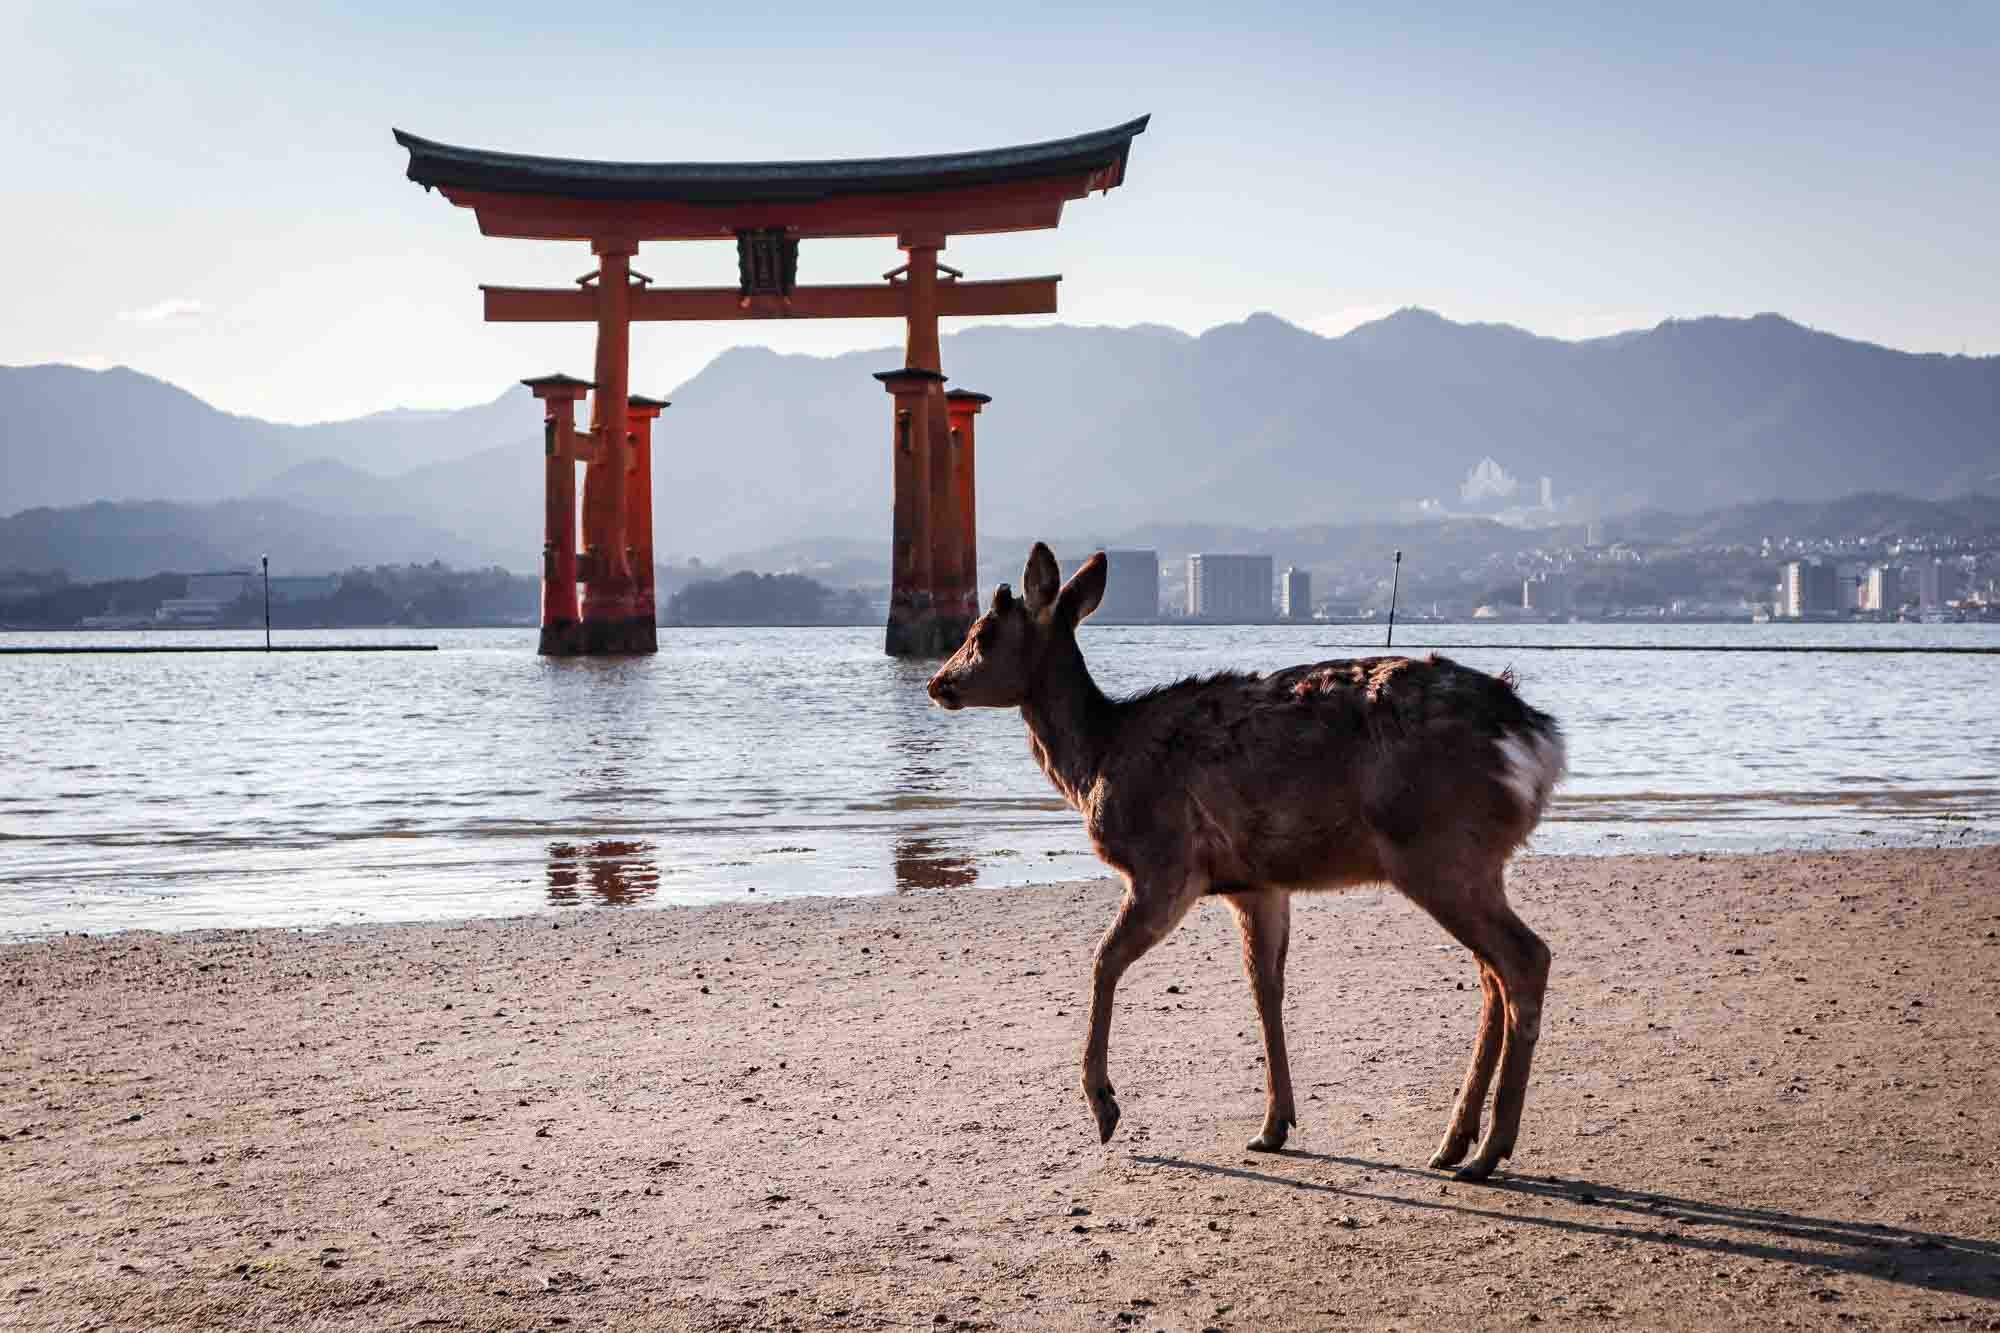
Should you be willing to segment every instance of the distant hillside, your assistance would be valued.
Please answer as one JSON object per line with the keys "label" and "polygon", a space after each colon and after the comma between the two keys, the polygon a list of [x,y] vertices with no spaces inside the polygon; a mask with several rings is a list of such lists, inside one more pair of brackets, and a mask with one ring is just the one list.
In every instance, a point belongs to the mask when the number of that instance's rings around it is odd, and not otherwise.
{"label": "distant hillside", "polygon": [[[1264,315],[1193,338],[1165,329],[981,328],[947,339],[944,360],[954,383],[996,396],[979,423],[981,525],[990,532],[1119,531],[1170,513],[1212,523],[1265,527],[1383,516],[1427,498],[1458,509],[1460,484],[1483,457],[1495,459],[1529,499],[1547,474],[1568,514],[1619,512],[1654,505],[1692,511],[1782,495],[1813,501],[1871,488],[1934,497],[2000,485],[2000,360],[1909,355],[1812,332],[1773,316],[1689,321],[1581,344],[1539,338],[1502,326],[1464,326],[1412,310],[1329,340]],[[883,538],[888,500],[887,405],[870,375],[895,359],[889,350],[818,359],[736,347],[677,390],[656,432],[656,525],[663,553],[713,554],[810,538]],[[456,523],[534,524],[541,482],[536,454],[497,449],[435,469],[416,492],[457,507]]]}
{"label": "distant hillside", "polygon": [[[1425,502],[1474,513],[1533,502],[1548,475],[1565,518],[1657,508],[1691,512],[1778,498],[1809,504],[1874,490],[1931,499],[2000,487],[2000,359],[1912,355],[1811,331],[1775,315],[1670,321],[1653,329],[1575,343],[1408,310],[1328,339],[1264,314],[1193,337],[1163,328],[976,328],[946,339],[943,362],[954,384],[995,396],[979,423],[981,529],[993,533],[1123,532],[1166,516],[1251,530],[1385,519]],[[539,413],[523,389],[457,413],[390,413],[327,426],[283,427],[217,412],[181,391],[131,372],[35,367],[0,371],[0,509],[110,499],[220,500],[251,495],[334,516],[407,516],[522,570],[533,566],[540,543]],[[656,431],[656,530],[663,559],[783,546],[810,539],[886,540],[889,508],[889,402],[870,374],[898,361],[892,349],[817,359],[734,347],[675,390]]]}
{"label": "distant hillside", "polygon": [[240,497],[265,487],[293,467],[325,461],[385,477],[425,464],[458,459],[501,442],[532,448],[540,435],[539,416],[528,390],[515,386],[490,403],[450,412],[391,411],[344,422],[295,427],[229,414],[172,385],[122,367],[99,372],[61,365],[0,367],[0,514],[41,506],[70,506],[100,500],[176,500],[205,502]]}
{"label": "distant hillside", "polygon": [[[527,570],[515,539],[471,541],[406,518],[381,518],[362,509],[308,511],[289,501],[260,499],[213,504],[131,503],[30,510],[0,520],[0,571],[61,569],[77,580],[143,577],[161,571],[250,566],[266,550],[286,573],[331,572],[359,565],[440,560],[465,568],[497,564]],[[1198,550],[1268,553],[1278,562],[1324,571],[1385,572],[1396,550],[1406,552],[1406,570],[1448,571],[1530,551],[1583,543],[1582,523],[1528,529],[1478,517],[1260,527],[1183,523],[982,533],[981,586],[1016,580],[1031,543],[1047,539],[1067,565],[1105,547],[1152,548],[1170,563]],[[1937,501],[1868,492],[1822,503],[1762,502],[1693,513],[1648,509],[1603,520],[1605,540],[1654,547],[1756,546],[1765,539],[1889,541],[1919,537],[2000,543],[2000,494]],[[881,539],[813,538],[737,551],[695,567],[679,562],[661,572],[662,597],[688,584],[740,571],[801,573],[835,588],[886,585],[889,545]],[[358,501],[393,487],[332,471]]]}
{"label": "distant hillside", "polygon": [[103,499],[215,500],[240,495],[260,481],[305,458],[281,426],[221,412],[186,391],[122,367],[100,372],[59,365],[0,368],[0,510],[7,512],[47,505],[67,506]]}
{"label": "distant hillside", "polygon": [[1691,515],[1648,509],[1607,522],[1606,540],[1681,545],[1757,545],[1767,537],[1802,536],[1814,539],[1847,537],[1877,542],[1926,536],[1959,539],[2000,538],[2000,493],[1931,501],[1884,493],[1861,493],[1826,502],[1765,501]]}
{"label": "distant hillside", "polygon": [[207,505],[105,502],[64,509],[29,509],[0,520],[0,570],[63,570],[75,581],[141,577],[163,571],[188,572],[253,567],[268,552],[278,573],[322,573],[364,565],[441,560],[464,567],[493,563],[490,551],[442,531],[406,519],[313,513],[278,501],[229,501]]}
{"label": "distant hillside", "polygon": [[[1092,529],[1009,534],[985,532],[980,543],[982,589],[1004,581],[1018,584],[1024,557],[1035,540],[1047,540],[1067,568],[1102,548],[1152,549],[1160,555],[1170,583],[1179,577],[1179,561],[1200,551],[1270,554],[1279,570],[1292,563],[1315,572],[1316,579],[1387,579],[1396,551],[1405,553],[1404,579],[1448,574],[1534,551],[1583,545],[1587,530],[1582,522],[1527,529],[1477,517],[1265,527],[1153,522],[1122,530]],[[1605,518],[1602,539],[1650,547],[1758,547],[1763,540],[1890,542],[1915,538],[1953,540],[2000,548],[2000,495],[1966,496],[1939,502],[1871,492],[1821,503],[1761,502],[1686,514],[1653,509]],[[828,583],[881,581],[887,568],[888,545],[825,541],[764,548],[733,555],[729,564],[750,569],[812,572]],[[851,570],[863,572],[865,579],[844,577]],[[1336,585],[1321,582],[1322,593]]]}

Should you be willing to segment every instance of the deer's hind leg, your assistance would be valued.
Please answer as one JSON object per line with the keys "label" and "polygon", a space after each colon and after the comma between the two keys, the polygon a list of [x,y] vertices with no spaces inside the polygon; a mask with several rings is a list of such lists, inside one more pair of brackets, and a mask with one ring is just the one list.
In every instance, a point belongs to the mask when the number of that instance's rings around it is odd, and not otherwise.
{"label": "deer's hind leg", "polygon": [[1128,887],[1114,921],[1101,940],[1095,954],[1088,1034],[1082,1064],[1082,1090],[1095,1118],[1102,1142],[1108,1143],[1122,1114],[1108,1077],[1108,1042],[1116,989],[1125,970],[1169,934],[1207,889],[1207,878],[1177,866],[1171,869],[1128,876]]}
{"label": "deer's hind leg", "polygon": [[1504,1029],[1504,1000],[1497,973],[1483,960],[1477,960],[1483,998],[1472,1056],[1445,1134],[1429,1165],[1433,1168],[1453,1167],[1463,1161],[1479,1133],[1485,1100],[1500,1059]]}
{"label": "deer's hind leg", "polygon": [[1491,935],[1497,937],[1493,945],[1505,1003],[1506,1024],[1491,1123],[1475,1157],[1456,1172],[1460,1179],[1484,1180],[1515,1148],[1531,1066],[1538,1036],[1551,958],[1547,945],[1499,897],[1489,915]]}
{"label": "deer's hind leg", "polygon": [[1276,1152],[1284,1145],[1290,1128],[1296,1125],[1296,1113],[1283,1026],[1284,975],[1290,931],[1290,892],[1276,888],[1230,895],[1225,898],[1238,924],[1243,943],[1244,964],[1263,1032],[1267,1069],[1267,1106],[1261,1133],[1247,1145],[1251,1151]]}
{"label": "deer's hind leg", "polygon": [[[1499,1027],[1497,1065],[1499,1084],[1488,1129],[1474,1156],[1454,1173],[1461,1180],[1484,1180],[1515,1149],[1551,961],[1546,944],[1515,915],[1506,901],[1501,866],[1498,861],[1476,874],[1413,873],[1396,875],[1395,883],[1473,953],[1481,965],[1483,998],[1480,1028],[1464,1087],[1433,1165],[1451,1165],[1461,1156],[1476,1129],[1479,1108],[1494,1070],[1494,1027]],[[1501,1023],[1492,1023],[1496,990]]]}

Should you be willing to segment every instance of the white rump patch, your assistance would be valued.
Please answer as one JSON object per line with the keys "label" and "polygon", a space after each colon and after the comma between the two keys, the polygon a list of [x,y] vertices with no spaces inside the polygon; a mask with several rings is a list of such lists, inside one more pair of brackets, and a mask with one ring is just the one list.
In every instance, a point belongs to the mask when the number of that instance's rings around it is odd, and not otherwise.
{"label": "white rump patch", "polygon": [[1565,745],[1559,735],[1538,731],[1509,733],[1496,742],[1502,761],[1498,779],[1516,798],[1530,819],[1538,819],[1566,765]]}

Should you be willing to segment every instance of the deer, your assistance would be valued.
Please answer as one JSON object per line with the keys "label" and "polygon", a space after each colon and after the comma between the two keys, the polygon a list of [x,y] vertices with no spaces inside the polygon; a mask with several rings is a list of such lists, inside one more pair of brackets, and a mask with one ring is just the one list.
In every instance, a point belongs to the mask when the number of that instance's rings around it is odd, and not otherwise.
{"label": "deer", "polygon": [[[927,682],[930,700],[945,709],[1019,708],[1033,757],[1065,802],[1081,815],[1095,852],[1125,883],[1116,914],[1095,949],[1080,1086],[1103,1143],[1109,1143],[1122,1112],[1108,1074],[1110,1026],[1120,978],[1207,896],[1220,896],[1240,929],[1244,967],[1262,1029],[1267,1081],[1264,1120],[1250,1150],[1277,1153],[1298,1123],[1282,1016],[1293,894],[1386,882],[1427,913],[1477,960],[1482,1000],[1471,1059],[1431,1167],[1483,1182],[1515,1150],[1551,963],[1550,950],[1508,905],[1503,869],[1537,824],[1565,767],[1565,737],[1555,719],[1521,700],[1510,674],[1494,677],[1437,655],[1324,661],[1265,674],[1221,672],[1114,699],[1096,687],[1079,646],[1076,628],[1097,607],[1106,586],[1107,555],[1094,553],[1065,584],[1049,546],[1036,542],[1023,570],[1019,597],[1002,583],[957,650]],[[1497,1070],[1491,1118],[1480,1140],[1481,1115]]]}

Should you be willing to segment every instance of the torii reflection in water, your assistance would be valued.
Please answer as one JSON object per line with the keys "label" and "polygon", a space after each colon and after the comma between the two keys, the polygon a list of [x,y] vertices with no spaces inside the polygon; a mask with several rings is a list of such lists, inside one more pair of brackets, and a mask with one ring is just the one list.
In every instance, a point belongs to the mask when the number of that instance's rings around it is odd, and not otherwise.
{"label": "torii reflection in water", "polygon": [[962,850],[955,851],[932,837],[906,836],[898,839],[895,848],[895,871],[898,890],[968,887],[976,882],[978,874],[974,859]]}
{"label": "torii reflection in water", "polygon": [[921,664],[896,663],[893,697],[896,702],[896,741],[893,751],[901,760],[886,806],[909,824],[898,830],[892,850],[897,891],[965,887],[977,882],[977,863],[963,842],[922,821],[926,812],[951,805],[956,786],[942,754],[937,717],[919,683],[926,668]]}
{"label": "torii reflection in water", "polygon": [[546,873],[549,901],[554,907],[575,907],[581,903],[579,888],[587,881],[588,892],[604,906],[634,906],[652,897],[659,887],[660,875],[651,843],[640,841],[599,840],[587,844],[551,843]]}

